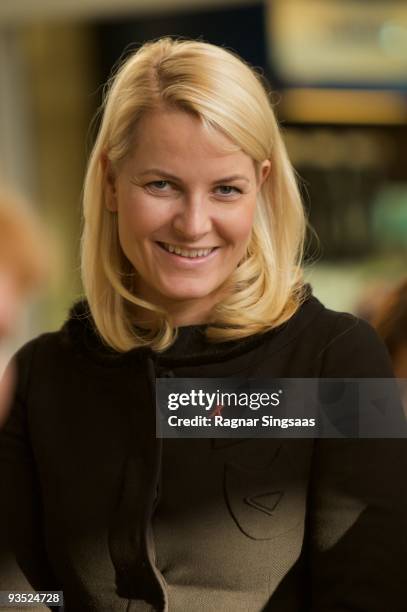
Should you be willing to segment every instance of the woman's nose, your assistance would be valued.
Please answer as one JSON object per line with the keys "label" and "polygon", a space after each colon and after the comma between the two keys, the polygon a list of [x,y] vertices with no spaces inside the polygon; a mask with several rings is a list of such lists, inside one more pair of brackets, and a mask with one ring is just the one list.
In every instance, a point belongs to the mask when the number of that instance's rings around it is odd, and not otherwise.
{"label": "woman's nose", "polygon": [[192,241],[196,241],[210,232],[212,228],[212,224],[209,206],[203,197],[193,196],[185,198],[182,204],[182,208],[175,216],[173,222],[174,230],[185,239]]}

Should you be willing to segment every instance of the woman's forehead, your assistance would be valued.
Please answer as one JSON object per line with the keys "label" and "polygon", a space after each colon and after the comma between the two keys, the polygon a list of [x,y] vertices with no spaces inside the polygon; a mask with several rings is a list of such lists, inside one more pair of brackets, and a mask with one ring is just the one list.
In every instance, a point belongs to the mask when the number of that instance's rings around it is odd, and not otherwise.
{"label": "woman's forehead", "polygon": [[181,110],[161,110],[144,114],[137,123],[134,131],[133,148],[135,152],[138,146],[168,150],[187,150],[192,148],[196,151],[201,150],[209,155],[222,156],[228,153],[240,151],[240,147],[220,130],[203,121],[200,117]]}
{"label": "woman's forehead", "polygon": [[145,172],[149,168],[162,168],[174,174],[194,165],[200,165],[202,171],[212,169],[230,173],[236,173],[238,169],[249,171],[253,166],[251,158],[242,151],[240,147],[219,130],[208,126],[198,117],[186,112],[179,111],[160,111],[147,114],[141,118],[135,129],[131,149],[129,153],[130,163],[141,172]]}

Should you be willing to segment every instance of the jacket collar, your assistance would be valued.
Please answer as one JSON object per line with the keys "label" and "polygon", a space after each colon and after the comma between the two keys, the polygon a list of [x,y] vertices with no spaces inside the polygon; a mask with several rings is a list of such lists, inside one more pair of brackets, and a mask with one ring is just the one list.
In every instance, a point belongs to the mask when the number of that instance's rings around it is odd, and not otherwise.
{"label": "jacket collar", "polygon": [[294,339],[305,326],[309,324],[319,311],[325,307],[314,297],[310,286],[306,284],[306,296],[304,302],[290,320],[274,329],[264,333],[250,336],[246,338],[220,343],[211,343],[207,341],[204,332],[207,325],[195,325],[178,328],[178,336],[174,344],[163,353],[156,353],[148,348],[136,348],[124,353],[116,351],[104,343],[97,330],[86,300],[81,300],[74,304],[70,311],[68,319],[62,328],[62,332],[67,340],[80,354],[100,364],[113,365],[124,365],[138,358],[143,358],[147,356],[165,366],[173,366],[196,365],[221,362],[248,352],[268,341],[276,342],[276,347],[281,346]]}

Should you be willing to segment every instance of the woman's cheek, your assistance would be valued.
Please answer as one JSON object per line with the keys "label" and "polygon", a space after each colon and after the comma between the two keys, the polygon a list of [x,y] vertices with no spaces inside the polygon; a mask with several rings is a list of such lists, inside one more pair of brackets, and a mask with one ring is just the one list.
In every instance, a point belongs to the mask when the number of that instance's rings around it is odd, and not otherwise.
{"label": "woman's cheek", "polygon": [[228,219],[225,219],[224,226],[226,230],[233,234],[234,241],[245,241],[249,239],[253,225],[255,207],[250,203],[246,203],[243,207],[238,207],[233,211],[233,215],[229,215]]}

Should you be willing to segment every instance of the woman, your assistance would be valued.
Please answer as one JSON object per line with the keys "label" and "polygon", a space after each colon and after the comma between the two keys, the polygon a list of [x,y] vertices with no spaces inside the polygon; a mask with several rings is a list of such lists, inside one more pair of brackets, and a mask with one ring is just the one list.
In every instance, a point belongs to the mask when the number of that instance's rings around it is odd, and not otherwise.
{"label": "woman", "polygon": [[1,589],[61,589],[67,611],[110,610],[231,611],[398,611],[405,607],[401,567],[405,552],[404,442],[396,440],[196,440],[155,438],[155,377],[392,377],[388,356],[370,326],[349,315],[327,310],[302,281],[301,258],[305,221],[296,183],[267,94],[257,74],[232,53],[207,43],[164,39],[144,45],[121,66],[107,94],[101,125],[89,164],[84,193],[83,276],[86,300],[76,305],[62,331],[44,335],[25,346],[18,355],[20,380],[14,408],[1,440],[1,462],[8,489],[2,524],[8,521],[9,536],[4,538]]}

